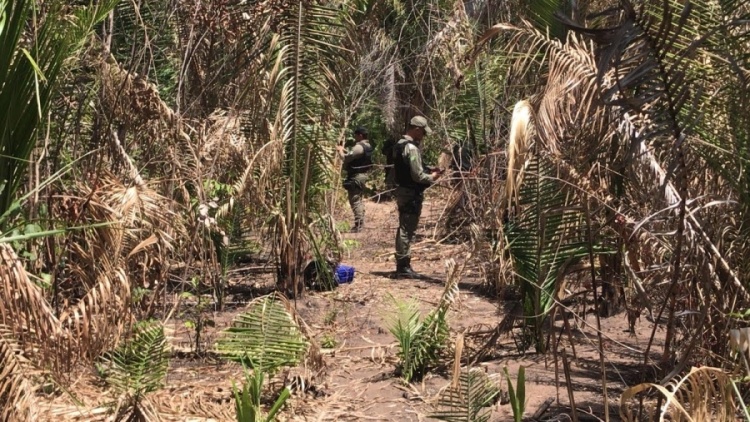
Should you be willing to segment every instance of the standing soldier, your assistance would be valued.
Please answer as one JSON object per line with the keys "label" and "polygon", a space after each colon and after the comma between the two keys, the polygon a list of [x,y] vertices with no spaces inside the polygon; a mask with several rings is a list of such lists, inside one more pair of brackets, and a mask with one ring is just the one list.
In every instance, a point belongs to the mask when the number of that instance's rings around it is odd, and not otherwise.
{"label": "standing soldier", "polygon": [[343,146],[338,146],[338,150],[344,161],[343,168],[347,172],[347,176],[343,183],[344,187],[347,191],[350,204],[353,211],[355,224],[351,232],[358,232],[362,230],[364,225],[365,209],[363,196],[367,179],[367,172],[372,168],[372,155],[373,149],[369,142],[367,130],[363,127],[359,127],[354,131],[355,145],[350,151],[345,152]]}
{"label": "standing soldier", "polygon": [[419,276],[411,267],[410,246],[417,228],[421,213],[423,201],[423,193],[426,188],[434,183],[440,175],[441,171],[426,172],[423,165],[419,145],[424,136],[432,133],[425,117],[421,116],[416,116],[411,119],[409,128],[404,136],[398,141],[393,150],[396,185],[395,196],[399,214],[399,225],[396,235],[396,261],[397,265],[396,276],[403,278],[418,278]]}

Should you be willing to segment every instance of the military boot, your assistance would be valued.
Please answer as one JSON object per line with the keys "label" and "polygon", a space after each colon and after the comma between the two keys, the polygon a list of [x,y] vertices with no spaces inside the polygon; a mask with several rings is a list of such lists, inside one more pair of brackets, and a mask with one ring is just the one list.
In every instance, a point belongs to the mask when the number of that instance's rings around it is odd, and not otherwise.
{"label": "military boot", "polygon": [[414,279],[422,277],[412,269],[410,265],[410,258],[405,258],[403,259],[397,260],[396,278]]}

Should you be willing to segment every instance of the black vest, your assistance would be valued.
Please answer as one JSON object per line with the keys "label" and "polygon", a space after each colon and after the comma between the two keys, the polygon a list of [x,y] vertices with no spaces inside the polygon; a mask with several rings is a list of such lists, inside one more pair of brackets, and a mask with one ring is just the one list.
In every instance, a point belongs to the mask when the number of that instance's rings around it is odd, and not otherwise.
{"label": "black vest", "polygon": [[371,145],[363,143],[359,144],[364,148],[364,154],[363,156],[352,161],[348,164],[346,169],[348,177],[352,177],[355,175],[368,172],[371,168],[373,163],[372,158],[373,149]]}
{"label": "black vest", "polygon": [[414,142],[407,140],[407,142],[402,143],[398,143],[393,147],[395,176],[398,186],[421,190],[427,187],[412,180],[410,165],[404,158],[404,153],[406,146]]}

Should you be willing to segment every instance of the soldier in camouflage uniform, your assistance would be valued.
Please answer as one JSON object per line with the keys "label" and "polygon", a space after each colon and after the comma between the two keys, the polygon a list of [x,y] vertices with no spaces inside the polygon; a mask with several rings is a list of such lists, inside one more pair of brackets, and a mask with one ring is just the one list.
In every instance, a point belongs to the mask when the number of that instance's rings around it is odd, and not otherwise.
{"label": "soldier in camouflage uniform", "polygon": [[350,204],[353,211],[355,224],[351,232],[358,232],[362,230],[364,226],[365,213],[364,198],[365,183],[367,182],[367,174],[372,166],[372,155],[373,149],[369,142],[367,130],[362,127],[358,127],[354,133],[356,143],[350,151],[345,152],[343,146],[338,147],[344,162],[343,166],[348,175],[342,184],[347,191]]}
{"label": "soldier in camouflage uniform", "polygon": [[408,131],[396,145],[393,150],[395,176],[397,187],[394,193],[398,207],[399,217],[399,226],[396,236],[396,259],[397,267],[396,276],[402,278],[416,278],[420,276],[411,267],[410,246],[417,228],[422,208],[424,190],[436,181],[440,175],[440,171],[427,172],[423,165],[419,145],[424,136],[432,133],[425,117],[421,116],[416,116],[411,119]]}

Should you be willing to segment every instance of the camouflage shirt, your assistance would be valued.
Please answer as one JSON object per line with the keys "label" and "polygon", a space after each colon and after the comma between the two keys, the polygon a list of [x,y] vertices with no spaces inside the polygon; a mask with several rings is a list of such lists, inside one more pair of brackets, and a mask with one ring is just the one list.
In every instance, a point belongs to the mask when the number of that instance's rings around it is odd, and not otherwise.
{"label": "camouflage shirt", "polygon": [[[404,148],[402,157],[394,157],[396,160],[401,159],[403,162],[408,163],[412,180],[419,184],[428,185],[432,185],[434,182],[432,175],[426,172],[422,162],[421,154],[418,147],[413,143],[413,139],[409,135],[404,135],[402,139],[398,141],[398,145],[409,143]],[[394,151],[398,151],[400,148],[394,148]]]}
{"label": "camouflage shirt", "polygon": [[343,155],[343,160],[345,166],[355,160],[364,156],[365,154],[365,146],[370,147],[368,140],[366,139],[356,143],[354,147],[348,152]]}

